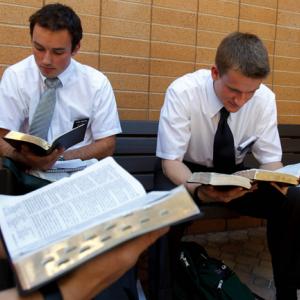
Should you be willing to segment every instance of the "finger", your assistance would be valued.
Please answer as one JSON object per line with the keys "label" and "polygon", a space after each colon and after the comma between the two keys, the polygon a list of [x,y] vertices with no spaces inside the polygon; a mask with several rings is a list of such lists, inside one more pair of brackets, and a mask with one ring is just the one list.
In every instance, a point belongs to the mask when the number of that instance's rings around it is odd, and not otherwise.
{"label": "finger", "polygon": [[31,148],[27,146],[29,145],[23,144],[22,144],[20,148],[20,152],[22,152],[24,154],[30,154],[33,152],[29,149]]}
{"label": "finger", "polygon": [[277,184],[274,182],[270,182],[271,185],[280,192],[284,195],[286,195],[288,191],[288,186],[285,186],[281,187]]}
{"label": "finger", "polygon": [[56,148],[53,152],[48,155],[48,157],[57,158],[61,155],[63,154],[64,150],[64,148]]}
{"label": "finger", "polygon": [[166,227],[166,228],[159,229],[141,236],[125,244],[124,247],[129,247],[133,249],[133,251],[137,253],[137,255],[139,255],[147,248],[151,245],[160,237],[168,232],[169,228],[170,227]]}

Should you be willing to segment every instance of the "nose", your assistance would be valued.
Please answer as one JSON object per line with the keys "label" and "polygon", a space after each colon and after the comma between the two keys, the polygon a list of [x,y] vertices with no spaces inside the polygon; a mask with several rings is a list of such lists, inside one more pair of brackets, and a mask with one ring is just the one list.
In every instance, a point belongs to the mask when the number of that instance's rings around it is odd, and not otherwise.
{"label": "nose", "polygon": [[52,59],[50,51],[45,51],[43,56],[42,63],[45,65],[51,65]]}
{"label": "nose", "polygon": [[247,101],[249,98],[249,93],[241,92],[239,92],[239,93],[235,95],[234,100],[235,104],[240,107],[244,105]]}

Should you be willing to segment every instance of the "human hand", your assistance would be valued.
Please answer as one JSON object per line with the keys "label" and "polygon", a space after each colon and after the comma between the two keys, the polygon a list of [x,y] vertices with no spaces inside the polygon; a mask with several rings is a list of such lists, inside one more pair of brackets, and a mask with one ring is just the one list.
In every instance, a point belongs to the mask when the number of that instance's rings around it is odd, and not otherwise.
{"label": "human hand", "polygon": [[240,197],[244,196],[246,193],[251,192],[258,188],[256,184],[254,184],[250,189],[246,189],[241,187],[216,186],[208,185],[203,185],[199,187],[197,193],[198,198],[205,203],[216,202],[220,202],[227,203],[231,201]]}
{"label": "human hand", "polygon": [[[74,300],[85,299],[91,299],[110,285],[123,275],[128,270],[135,265],[141,253],[169,230],[169,228],[163,228],[158,230],[148,233],[129,241],[98,256],[70,273],[59,281],[59,285],[64,299],[70,299]],[[83,285],[85,288],[81,289]]]}
{"label": "human hand", "polygon": [[32,152],[28,146],[26,145],[22,145],[20,149],[21,150],[16,151],[17,158],[16,160],[27,166],[30,169],[46,171],[46,170],[50,169],[62,154],[64,151],[64,149],[56,149],[48,155],[44,156],[39,156]]}
{"label": "human hand", "polygon": [[287,195],[288,190],[289,186],[289,185],[282,183],[274,182],[270,182],[271,185],[280,192],[284,195]]}

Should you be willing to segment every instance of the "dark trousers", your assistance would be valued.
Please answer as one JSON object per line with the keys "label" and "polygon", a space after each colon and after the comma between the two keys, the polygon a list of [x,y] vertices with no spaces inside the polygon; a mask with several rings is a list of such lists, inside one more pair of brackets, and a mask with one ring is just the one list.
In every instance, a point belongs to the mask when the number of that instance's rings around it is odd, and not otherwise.
{"label": "dark trousers", "polygon": [[267,236],[268,244],[272,259],[274,280],[276,288],[300,288],[300,211],[300,188],[293,187],[289,189],[288,195],[284,196],[279,192],[267,183],[261,184],[258,190],[228,203],[227,206],[241,214],[266,219],[267,221]]}
{"label": "dark trousers", "polygon": [[[231,209],[236,210],[239,214],[267,219],[267,235],[268,245],[272,259],[273,271],[275,286],[278,291],[291,290],[300,288],[300,187],[290,187],[286,196],[278,191],[267,182],[260,182],[259,187],[256,191],[248,193],[244,196],[232,201],[226,205]],[[203,166],[199,166],[187,163],[193,172],[198,171],[204,171]],[[238,169],[242,169],[240,165]]]}

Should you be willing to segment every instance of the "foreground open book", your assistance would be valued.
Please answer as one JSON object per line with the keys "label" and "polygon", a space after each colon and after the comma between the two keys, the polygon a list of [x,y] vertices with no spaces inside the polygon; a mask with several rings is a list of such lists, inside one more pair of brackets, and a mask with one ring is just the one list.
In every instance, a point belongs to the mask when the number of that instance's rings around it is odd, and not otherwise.
{"label": "foreground open book", "polygon": [[300,164],[298,169],[295,164],[294,167],[289,166],[273,171],[266,170],[260,169],[252,169],[240,171],[232,174],[225,174],[210,172],[194,172],[188,182],[193,183],[208,184],[216,186],[240,186],[245,188],[250,189],[254,181],[261,181],[276,182],[284,184],[293,185],[299,185],[299,175],[296,171],[300,171]]}
{"label": "foreground open book", "polygon": [[82,124],[65,133],[58,137],[50,144],[45,140],[39,137],[19,132],[13,131],[8,132],[3,138],[3,139],[16,149],[20,148],[23,143],[30,147],[31,151],[38,155],[42,156],[50,154],[53,150],[59,147],[64,148],[65,150],[74,145],[80,142],[84,139],[85,132],[86,130],[87,124]]}
{"label": "foreground open book", "polygon": [[140,183],[109,157],[69,177],[48,185],[38,190],[22,196],[0,196],[0,224],[3,238],[12,264],[17,275],[20,291],[24,293],[33,290],[67,272],[93,257],[117,245],[142,234],[180,221],[195,215],[199,214],[199,210],[184,187],[179,187],[167,192],[154,192],[147,194]]}

